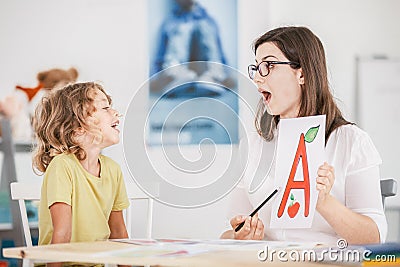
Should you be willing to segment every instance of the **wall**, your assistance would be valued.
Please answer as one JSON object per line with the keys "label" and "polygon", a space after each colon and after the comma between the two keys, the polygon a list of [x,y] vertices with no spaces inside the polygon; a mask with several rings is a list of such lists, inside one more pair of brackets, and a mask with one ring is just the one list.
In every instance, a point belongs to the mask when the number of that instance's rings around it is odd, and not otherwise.
{"label": "wall", "polygon": [[[146,34],[146,1],[116,0],[91,0],[75,1],[61,0],[57,1],[47,0],[30,1],[24,0],[1,0],[0,5],[0,59],[0,97],[12,92],[15,85],[36,86],[36,72],[53,67],[77,67],[80,73],[79,80],[100,80],[113,96],[115,107],[124,112],[131,98],[146,80],[148,69],[148,42]],[[400,57],[400,37],[398,29],[400,18],[395,12],[400,9],[400,2],[393,0],[320,1],[316,0],[295,1],[285,0],[257,0],[249,1],[239,0],[239,71],[246,73],[246,66],[255,60],[249,45],[259,34],[272,27],[292,24],[309,26],[322,40],[326,48],[331,84],[348,118],[355,120],[355,57],[374,54],[385,54],[392,57]],[[178,209],[156,203],[154,211],[154,237],[190,237],[217,238],[224,228],[224,213],[227,203],[226,197],[210,206],[194,209]],[[126,177],[129,177],[124,161],[121,144],[105,151],[120,162]],[[142,236],[144,209],[140,205],[136,206],[138,218],[133,227],[135,236]],[[257,99],[256,91],[241,89],[241,94],[254,106]],[[31,173],[27,166],[27,170],[19,170],[22,176],[27,177]],[[133,180],[126,178],[129,185],[133,185]],[[24,158],[28,166],[29,158]]]}
{"label": "wall", "polygon": [[354,103],[355,91],[355,56],[385,55],[392,57],[400,57],[400,38],[398,26],[400,21],[397,11],[400,7],[400,2],[393,0],[385,0],[381,1],[371,0],[364,1],[360,0],[350,1],[341,0],[328,2],[315,0],[299,1],[282,0],[284,1],[272,0],[271,5],[271,26],[278,26],[292,24],[309,26],[321,39],[325,47],[331,79],[330,81],[336,95],[343,103],[343,107],[347,117],[353,120],[356,119]]}

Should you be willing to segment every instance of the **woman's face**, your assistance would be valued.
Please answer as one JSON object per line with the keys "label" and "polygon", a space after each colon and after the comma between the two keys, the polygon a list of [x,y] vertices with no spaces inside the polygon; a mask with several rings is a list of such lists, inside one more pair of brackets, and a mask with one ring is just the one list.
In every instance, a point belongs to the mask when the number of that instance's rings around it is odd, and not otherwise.
{"label": "woman's face", "polygon": [[[254,78],[254,82],[257,84],[259,93],[260,93],[266,106],[268,112],[272,115],[280,115],[281,118],[294,118],[298,116],[301,99],[301,89],[300,85],[304,84],[304,80],[301,68],[297,69],[293,69],[290,65],[280,64],[273,65],[272,64],[268,75],[264,77],[257,71]],[[279,48],[270,42],[267,42],[262,44],[257,48],[255,61],[257,66],[263,61],[289,61],[284,55]]]}

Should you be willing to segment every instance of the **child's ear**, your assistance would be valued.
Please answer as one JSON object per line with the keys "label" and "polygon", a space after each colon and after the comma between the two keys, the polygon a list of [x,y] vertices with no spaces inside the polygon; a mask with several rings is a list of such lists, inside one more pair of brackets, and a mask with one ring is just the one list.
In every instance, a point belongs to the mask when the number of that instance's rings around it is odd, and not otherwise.
{"label": "child's ear", "polygon": [[83,134],[84,132],[84,131],[83,127],[78,127],[75,131],[75,133],[79,134]]}
{"label": "child's ear", "polygon": [[74,135],[76,139],[77,138],[84,135],[85,133],[85,131],[83,127],[79,127],[74,131]]}
{"label": "child's ear", "polygon": [[81,127],[77,128],[74,132],[73,136],[73,140],[78,143],[82,143],[82,142],[84,139],[85,131],[83,127]]}

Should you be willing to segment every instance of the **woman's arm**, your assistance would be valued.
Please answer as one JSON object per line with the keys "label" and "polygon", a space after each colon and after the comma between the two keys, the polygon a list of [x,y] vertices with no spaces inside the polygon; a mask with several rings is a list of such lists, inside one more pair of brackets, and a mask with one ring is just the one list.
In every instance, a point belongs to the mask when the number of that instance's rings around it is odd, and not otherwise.
{"label": "woman's arm", "polygon": [[348,243],[353,244],[380,243],[380,239],[379,232],[376,223],[369,217],[355,212],[346,207],[329,194],[326,199],[323,205],[317,206],[317,210],[327,221],[332,227],[338,235],[344,238]]}
{"label": "woman's arm", "polygon": [[123,212],[121,211],[111,211],[110,217],[108,222],[110,230],[110,239],[123,238],[128,238],[128,234],[126,228],[123,217]]}
{"label": "woman's arm", "polygon": [[[325,219],[331,226],[338,235],[345,239],[349,243],[351,244],[380,243],[380,234],[376,223],[370,217],[355,212],[341,203],[330,194],[330,191],[333,185],[335,179],[334,172],[334,168],[326,163],[318,168],[317,189],[319,191],[316,209]],[[358,190],[363,190],[363,186],[367,185],[360,183],[357,184]],[[346,191],[350,189],[346,185]],[[379,188],[375,188],[375,190],[379,190]],[[366,198],[363,202],[367,202]]]}

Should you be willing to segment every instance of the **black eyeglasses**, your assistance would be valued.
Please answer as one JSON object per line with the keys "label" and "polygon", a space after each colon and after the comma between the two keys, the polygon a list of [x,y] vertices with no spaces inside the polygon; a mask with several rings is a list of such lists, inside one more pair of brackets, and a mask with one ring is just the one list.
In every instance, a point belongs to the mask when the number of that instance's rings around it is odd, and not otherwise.
{"label": "black eyeglasses", "polygon": [[297,68],[301,65],[300,64],[296,62],[292,62],[288,61],[289,62],[275,61],[262,61],[257,65],[253,65],[253,64],[248,66],[248,72],[250,79],[254,79],[257,69],[259,73],[259,74],[263,77],[267,76],[270,72],[270,68],[271,69],[273,65],[282,64],[286,64],[291,66],[295,68]]}

